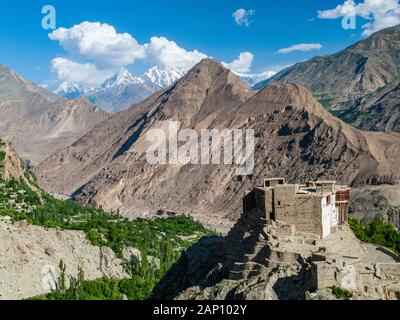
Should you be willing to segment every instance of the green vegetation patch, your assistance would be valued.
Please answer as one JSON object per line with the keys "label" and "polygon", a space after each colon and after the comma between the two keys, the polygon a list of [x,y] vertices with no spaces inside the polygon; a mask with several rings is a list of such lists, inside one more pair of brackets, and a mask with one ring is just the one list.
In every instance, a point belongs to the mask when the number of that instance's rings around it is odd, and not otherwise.
{"label": "green vegetation patch", "polygon": [[345,289],[336,286],[332,286],[331,288],[332,292],[336,297],[338,299],[344,300],[348,300],[353,297],[353,294],[349,291]]}
{"label": "green vegetation patch", "polygon": [[349,224],[354,233],[361,241],[374,244],[383,246],[388,248],[399,254],[400,252],[400,233],[392,224],[383,222],[383,220],[379,219],[375,219],[369,224],[365,224],[354,218],[349,218]]}
{"label": "green vegetation patch", "polygon": [[[65,289],[57,288],[59,290],[41,298],[57,299],[67,299],[71,298],[88,299],[108,299],[118,297],[118,293],[123,294],[130,299],[144,299],[148,298],[154,287],[177,260],[182,252],[201,238],[215,234],[214,232],[206,229],[198,222],[185,215],[167,218],[129,220],[120,216],[119,212],[107,213],[101,208],[90,206],[85,206],[73,201],[60,201],[39,189],[39,192],[33,191],[25,181],[5,180],[0,177],[0,216],[9,216],[14,221],[26,220],[30,224],[52,228],[58,228],[66,230],[77,230],[85,232],[87,238],[93,245],[110,247],[125,263],[126,271],[130,274],[131,278],[121,280],[104,278],[93,281],[85,281],[82,277],[76,280],[79,284],[80,294],[76,295]],[[126,261],[122,255],[124,247],[134,247],[141,251],[141,262]]]}
{"label": "green vegetation patch", "polygon": [[325,94],[321,93],[323,94],[315,94],[315,98],[317,99],[320,104],[326,108],[329,108],[327,107],[331,106],[332,102],[334,99],[329,94]]}
{"label": "green vegetation patch", "polygon": [[[32,298],[32,300],[121,300],[125,299],[132,300],[143,300],[148,298],[155,284],[151,282],[148,277],[136,277],[121,279],[110,278],[104,277],[89,281],[85,279],[83,269],[79,268],[77,277],[67,276],[65,272],[66,267],[62,260],[60,263],[60,273],[56,285],[57,288],[50,293]],[[69,283],[67,286],[67,278]]]}
{"label": "green vegetation patch", "polygon": [[329,110],[334,116],[349,124],[357,126],[357,124],[361,123],[365,121],[373,121],[376,116],[375,114],[371,112],[367,112],[356,109],[353,109],[349,110]]}
{"label": "green vegetation patch", "polygon": [[0,170],[3,166],[3,164],[6,157],[6,153],[4,151],[0,151]]}

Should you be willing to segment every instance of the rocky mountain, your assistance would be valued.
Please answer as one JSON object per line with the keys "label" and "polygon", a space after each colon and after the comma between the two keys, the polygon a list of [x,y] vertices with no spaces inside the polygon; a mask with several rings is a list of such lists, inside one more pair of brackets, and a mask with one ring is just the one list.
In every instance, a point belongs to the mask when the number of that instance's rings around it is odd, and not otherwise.
{"label": "rocky mountain", "polygon": [[123,85],[111,88],[92,91],[84,96],[93,104],[99,106],[103,110],[110,113],[116,113],[126,109],[130,106],[144,100],[152,94],[160,89],[160,88],[151,84],[149,85],[145,83],[141,84]]}
{"label": "rocky mountain", "polygon": [[[275,83],[257,92],[250,90],[239,78],[219,63],[205,58],[173,86],[150,97],[141,103],[106,120],[73,145],[57,152],[42,163],[36,170],[38,179],[47,190],[66,195],[73,194],[78,201],[102,204],[106,208],[119,209],[127,215],[134,216],[144,212],[151,215],[159,210],[191,213],[206,223],[214,225],[230,219],[236,219],[241,209],[241,194],[251,186],[261,184],[263,178],[270,176],[285,176],[290,181],[304,181],[314,179],[336,179],[340,182],[355,185],[370,183],[399,182],[398,159],[400,155],[400,134],[363,132],[348,125],[333,116],[321,106],[308,90],[301,86]],[[255,133],[254,172],[247,176],[236,176],[237,165],[150,165],[145,158],[149,145],[146,134],[150,129],[165,128],[167,119],[180,121],[180,129],[191,128],[200,133],[202,129],[212,128],[219,129],[230,128],[253,129]]]}
{"label": "rocky mountain", "polygon": [[0,122],[0,137],[12,142],[18,152],[24,160],[30,160],[31,164],[35,165],[55,151],[72,143],[108,117],[107,113],[90,104],[86,99],[80,98],[73,100],[66,100],[24,79],[5,66],[0,66],[0,111],[2,115]]}
{"label": "rocky mountain", "polygon": [[[296,83],[306,86],[322,104],[342,119],[358,128],[377,131],[390,130],[399,131],[399,116],[398,107],[400,101],[396,95],[400,73],[400,25],[382,30],[342,51],[333,55],[312,58],[312,59],[295,65],[283,70],[271,78],[254,86],[254,89],[261,89],[273,82]],[[391,97],[386,97],[387,93]]]}
{"label": "rocky mountain", "polygon": [[[1,105],[5,105],[11,101],[23,100],[29,102],[30,110],[26,110],[33,112],[46,108],[46,104],[51,103],[59,99],[59,96],[51,92],[24,79],[14,71],[5,66],[0,64],[0,97]],[[17,107],[15,111],[19,111]]]}
{"label": "rocky mountain", "polygon": [[359,110],[353,110],[334,111],[338,117],[342,118],[344,121],[349,122],[358,127],[364,130],[385,131],[391,131],[400,132],[400,89],[399,80],[387,85],[364,98],[360,99],[360,105]]}
{"label": "rocky mountain", "polygon": [[394,225],[400,231],[400,185],[396,185],[380,185],[366,186],[352,190],[352,195],[349,210],[352,216],[366,223],[371,223],[373,219],[377,218]]}

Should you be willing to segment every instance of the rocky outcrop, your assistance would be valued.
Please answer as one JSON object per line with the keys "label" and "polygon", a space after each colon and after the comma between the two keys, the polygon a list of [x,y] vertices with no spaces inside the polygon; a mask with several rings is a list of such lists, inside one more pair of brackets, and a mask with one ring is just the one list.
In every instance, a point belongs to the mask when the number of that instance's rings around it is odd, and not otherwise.
{"label": "rocky outcrop", "polygon": [[22,181],[26,184],[33,190],[37,191],[38,189],[34,178],[32,174],[27,169],[25,165],[11,144],[7,142],[0,139],[0,180],[9,180]]}
{"label": "rocky outcrop", "polygon": [[0,176],[7,180],[12,180],[10,179],[18,180],[27,178],[26,170],[23,163],[13,148],[10,144],[4,141],[0,140],[0,150],[4,155],[1,161],[0,166]]}
{"label": "rocky outcrop", "polygon": [[24,221],[13,223],[6,217],[0,217],[0,299],[24,299],[49,292],[57,281],[60,259],[67,265],[66,274],[76,277],[79,266],[84,271],[85,279],[90,280],[104,276],[113,277],[127,277],[128,275],[124,270],[121,260],[117,259],[110,248],[94,246],[86,239],[85,233],[76,231],[66,231],[33,226]]}
{"label": "rocky outcrop", "polygon": [[349,209],[351,216],[361,220],[365,223],[370,223],[373,219],[378,218],[391,223],[400,230],[400,185],[379,185],[377,186],[366,186],[352,190],[352,196]]}

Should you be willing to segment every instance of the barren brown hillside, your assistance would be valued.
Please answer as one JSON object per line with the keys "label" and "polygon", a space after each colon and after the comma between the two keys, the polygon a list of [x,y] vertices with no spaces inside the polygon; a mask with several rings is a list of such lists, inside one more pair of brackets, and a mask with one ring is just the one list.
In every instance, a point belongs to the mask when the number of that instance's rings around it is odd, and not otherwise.
{"label": "barren brown hillside", "polygon": [[70,100],[64,99],[24,79],[12,70],[0,64],[0,137],[12,143],[19,155],[25,160],[29,160],[32,165],[36,165],[54,152],[71,144],[109,116],[109,114],[96,107],[84,98]]}
{"label": "barren brown hillside", "polygon": [[272,82],[295,83],[303,85],[312,92],[317,99],[328,109],[341,119],[360,129],[378,131],[400,131],[399,101],[398,88],[400,73],[400,25],[381,30],[345,49],[333,55],[315,57],[307,61],[298,63],[281,71],[271,78],[256,85],[256,89],[263,88]]}
{"label": "barren brown hillside", "polygon": [[[121,209],[126,215],[153,214],[158,210],[186,212],[197,216],[207,223],[225,217],[234,219],[239,215],[242,195],[246,189],[268,176],[284,176],[293,181],[312,179],[336,179],[340,182],[355,185],[399,181],[400,135],[388,133],[369,133],[360,131],[340,121],[323,108],[303,86],[290,84],[273,84],[258,92],[252,91],[240,82],[239,78],[213,60],[205,59],[197,65],[175,85],[167,90],[156,94],[141,103],[105,121],[71,146],[58,152],[43,162],[36,170],[39,181],[47,190],[63,194],[73,194],[81,202],[95,202],[109,209]],[[255,170],[251,176],[235,176],[236,165],[174,165],[152,166],[147,163],[145,155],[146,147],[145,134],[149,129],[163,126],[167,120],[180,120],[183,128],[194,128],[198,130],[205,128],[250,128],[255,130],[256,137],[255,152]]]}

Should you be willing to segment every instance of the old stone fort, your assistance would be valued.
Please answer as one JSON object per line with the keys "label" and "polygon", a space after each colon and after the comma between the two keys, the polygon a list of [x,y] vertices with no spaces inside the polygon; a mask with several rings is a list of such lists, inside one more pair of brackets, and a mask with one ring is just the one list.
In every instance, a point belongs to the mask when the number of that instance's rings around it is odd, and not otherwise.
{"label": "old stone fort", "polygon": [[310,181],[303,184],[289,184],[282,178],[264,179],[263,185],[247,191],[243,199],[243,214],[227,237],[228,243],[236,243],[230,257],[232,264],[228,279],[235,280],[245,279],[261,273],[267,273],[277,268],[284,273],[296,266],[307,274],[307,287],[315,291],[335,286],[352,291],[365,298],[392,299],[400,300],[400,269],[399,256],[388,249],[359,241],[348,226],[348,209],[351,193],[350,188],[332,181]]}

